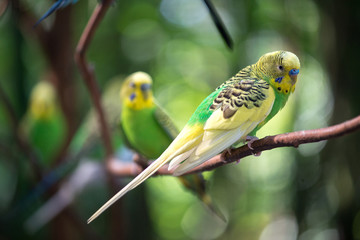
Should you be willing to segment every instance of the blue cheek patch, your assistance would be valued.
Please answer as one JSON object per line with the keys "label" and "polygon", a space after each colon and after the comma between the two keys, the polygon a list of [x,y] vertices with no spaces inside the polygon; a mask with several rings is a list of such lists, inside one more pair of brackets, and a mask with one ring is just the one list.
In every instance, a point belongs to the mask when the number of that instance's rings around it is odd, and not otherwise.
{"label": "blue cheek patch", "polygon": [[283,77],[279,77],[275,79],[275,82],[281,83],[281,82],[283,79]]}
{"label": "blue cheek patch", "polygon": [[131,101],[133,101],[136,96],[136,94],[134,93],[132,93],[129,98],[130,98]]}

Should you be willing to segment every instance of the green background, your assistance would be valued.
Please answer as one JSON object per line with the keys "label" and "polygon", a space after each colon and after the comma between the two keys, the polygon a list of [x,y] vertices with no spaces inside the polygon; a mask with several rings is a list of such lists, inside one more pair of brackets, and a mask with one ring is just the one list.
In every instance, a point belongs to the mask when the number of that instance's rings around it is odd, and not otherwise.
{"label": "green background", "polygon": [[[184,190],[173,177],[157,177],[150,179],[141,187],[130,193],[90,225],[86,225],[86,219],[112,195],[104,174],[94,174],[92,183],[83,185],[74,195],[71,203],[54,218],[33,232],[26,226],[27,220],[61,188],[71,195],[72,191],[64,187],[70,176],[77,172],[75,167],[54,177],[55,185],[41,194],[35,188],[39,180],[33,172],[27,156],[16,142],[13,127],[14,121],[9,119],[7,109],[0,103],[0,239],[225,239],[317,239],[360,239],[360,132],[328,141],[303,145],[298,148],[284,148],[263,152],[260,157],[247,157],[238,164],[230,164],[207,173],[209,193],[228,219],[226,224],[209,213],[194,196]],[[133,0],[113,2],[96,32],[87,56],[95,71],[100,89],[115,75],[127,75],[135,71],[146,71],[154,78],[154,93],[158,101],[167,111],[179,128],[183,127],[200,102],[215,88],[245,66],[254,63],[264,53],[276,50],[290,50],[299,56],[301,67],[296,90],[283,110],[259,132],[258,137],[294,131],[326,127],[349,119],[360,114],[359,42],[360,20],[360,1],[264,0],[212,0],[234,41],[234,50],[228,50],[216,29],[203,2],[199,0]],[[36,29],[32,25],[53,3],[46,0],[33,1],[27,0],[12,1],[5,11],[3,0],[0,6],[0,83],[18,119],[22,119],[26,112],[31,89],[39,80],[49,80],[57,86],[62,109],[67,119],[68,137],[74,135],[91,105],[90,97],[75,65],[73,56],[77,42],[98,1],[82,0],[72,6],[64,8],[42,22]],[[103,154],[98,154],[91,162],[104,167]],[[129,179],[116,178],[115,189],[120,189]],[[53,164],[46,172],[59,168],[60,164]],[[80,174],[72,181],[79,183],[84,177]]]}

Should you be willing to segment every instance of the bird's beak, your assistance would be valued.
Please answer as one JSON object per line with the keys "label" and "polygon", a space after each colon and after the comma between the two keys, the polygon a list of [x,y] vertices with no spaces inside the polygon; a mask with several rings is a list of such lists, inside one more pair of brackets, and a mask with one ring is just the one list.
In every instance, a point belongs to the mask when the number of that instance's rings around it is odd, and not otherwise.
{"label": "bird's beak", "polygon": [[289,75],[291,79],[292,85],[294,85],[296,83],[298,74],[299,74],[299,69],[292,69],[289,71]]}
{"label": "bird's beak", "polygon": [[143,94],[145,101],[149,96],[149,91],[151,88],[151,84],[144,83],[146,84],[142,84],[140,87],[141,90]]}

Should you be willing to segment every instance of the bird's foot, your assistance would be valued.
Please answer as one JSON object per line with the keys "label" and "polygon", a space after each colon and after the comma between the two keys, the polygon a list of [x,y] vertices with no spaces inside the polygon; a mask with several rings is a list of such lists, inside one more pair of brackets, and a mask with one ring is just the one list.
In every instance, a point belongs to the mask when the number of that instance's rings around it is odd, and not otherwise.
{"label": "bird's foot", "polygon": [[[220,159],[224,162],[228,162],[224,159],[226,159],[225,156],[226,154],[231,155],[231,152],[232,148],[230,147],[228,148],[226,148],[222,153],[220,156]],[[240,161],[240,158],[239,160],[236,160],[237,165]]]}
{"label": "bird's foot", "polygon": [[231,147],[228,147],[230,148],[226,148],[221,154],[220,157],[221,161],[226,162],[226,159],[225,161],[226,157],[225,156],[226,154],[231,155]]}
{"label": "bird's foot", "polygon": [[[252,148],[252,143],[257,140],[260,139],[255,136],[247,136],[245,140],[246,142],[247,140],[247,146],[248,146],[250,150],[254,150],[253,146]],[[257,152],[255,153],[251,153],[255,156],[260,156],[261,154],[261,152]]]}
{"label": "bird's foot", "polygon": [[230,147],[228,148],[226,148],[225,151],[227,151],[228,154],[231,155],[231,149],[233,148]]}

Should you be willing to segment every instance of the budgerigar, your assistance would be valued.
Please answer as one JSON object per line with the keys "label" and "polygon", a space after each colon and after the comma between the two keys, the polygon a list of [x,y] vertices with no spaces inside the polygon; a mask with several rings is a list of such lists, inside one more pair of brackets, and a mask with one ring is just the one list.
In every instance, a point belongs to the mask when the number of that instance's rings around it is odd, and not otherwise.
{"label": "budgerigar", "polygon": [[34,26],[36,26],[42,21],[52,14],[54,12],[59,9],[63,8],[71,4],[75,4],[78,0],[57,0],[48,10],[35,24]]}
{"label": "budgerigar", "polygon": [[160,167],[169,162],[169,170],[175,169],[174,175],[180,175],[197,166],[248,136],[255,136],[256,132],[276,114],[285,105],[290,94],[294,92],[300,67],[299,59],[295,54],[285,51],[276,51],[261,56],[257,63],[246,67],[220,86],[205,99],[196,110],[180,133],[158,159],[156,160],[114,196],[89,218],[88,223],[92,221],[118,199],[140,184],[157,171]]}
{"label": "budgerigar", "polygon": [[[21,212],[36,201],[55,184],[67,177],[73,172],[76,171],[79,161],[91,159],[97,159],[104,156],[103,146],[101,142],[100,129],[95,110],[91,109],[84,119],[81,125],[75,135],[69,147],[67,156],[64,162],[46,174],[42,180],[35,186],[31,192],[13,208]],[[55,142],[63,140],[56,134],[60,131],[52,131],[53,128],[51,122],[62,120],[62,116],[59,118],[48,117],[51,119],[50,123],[41,124],[41,122],[47,122],[47,116],[56,116],[57,114],[50,114],[53,110],[47,112],[46,102],[52,102],[47,105],[54,105],[51,108],[57,109],[53,102],[55,100],[47,101],[40,99],[53,99],[55,93],[51,84],[41,82],[33,89],[30,103],[31,107],[22,123],[24,129],[28,134],[29,140],[33,147],[38,150],[39,155],[43,156],[43,146],[52,149],[60,146]],[[119,94],[124,78],[123,76],[116,76],[107,82],[102,93],[101,101],[108,125],[111,131],[116,131],[118,127],[118,123],[121,111],[121,105],[118,99]],[[111,135],[113,145],[115,149],[122,147],[122,142],[118,133]],[[49,138],[45,136],[55,136]],[[57,135],[59,137],[54,139]],[[50,150],[49,153],[54,152]]]}
{"label": "budgerigar", "polygon": [[[152,79],[147,73],[141,72],[137,72],[130,75],[125,81],[122,87],[120,94],[122,105],[122,110],[120,126],[122,135],[126,144],[132,149],[143,156],[148,159],[155,159],[160,156],[179,133],[169,117],[158,105],[154,99],[152,91]],[[190,175],[178,178],[183,185],[197,195],[202,202],[211,210],[221,218],[224,218],[214,205],[210,197],[205,191],[205,181],[201,174]]]}
{"label": "budgerigar", "polygon": [[29,108],[22,123],[22,126],[28,138],[30,143],[36,150],[44,164],[44,165],[48,166],[60,149],[64,139],[66,130],[65,119],[58,104],[55,90],[52,84],[46,81],[41,81],[36,84],[31,93]]}

